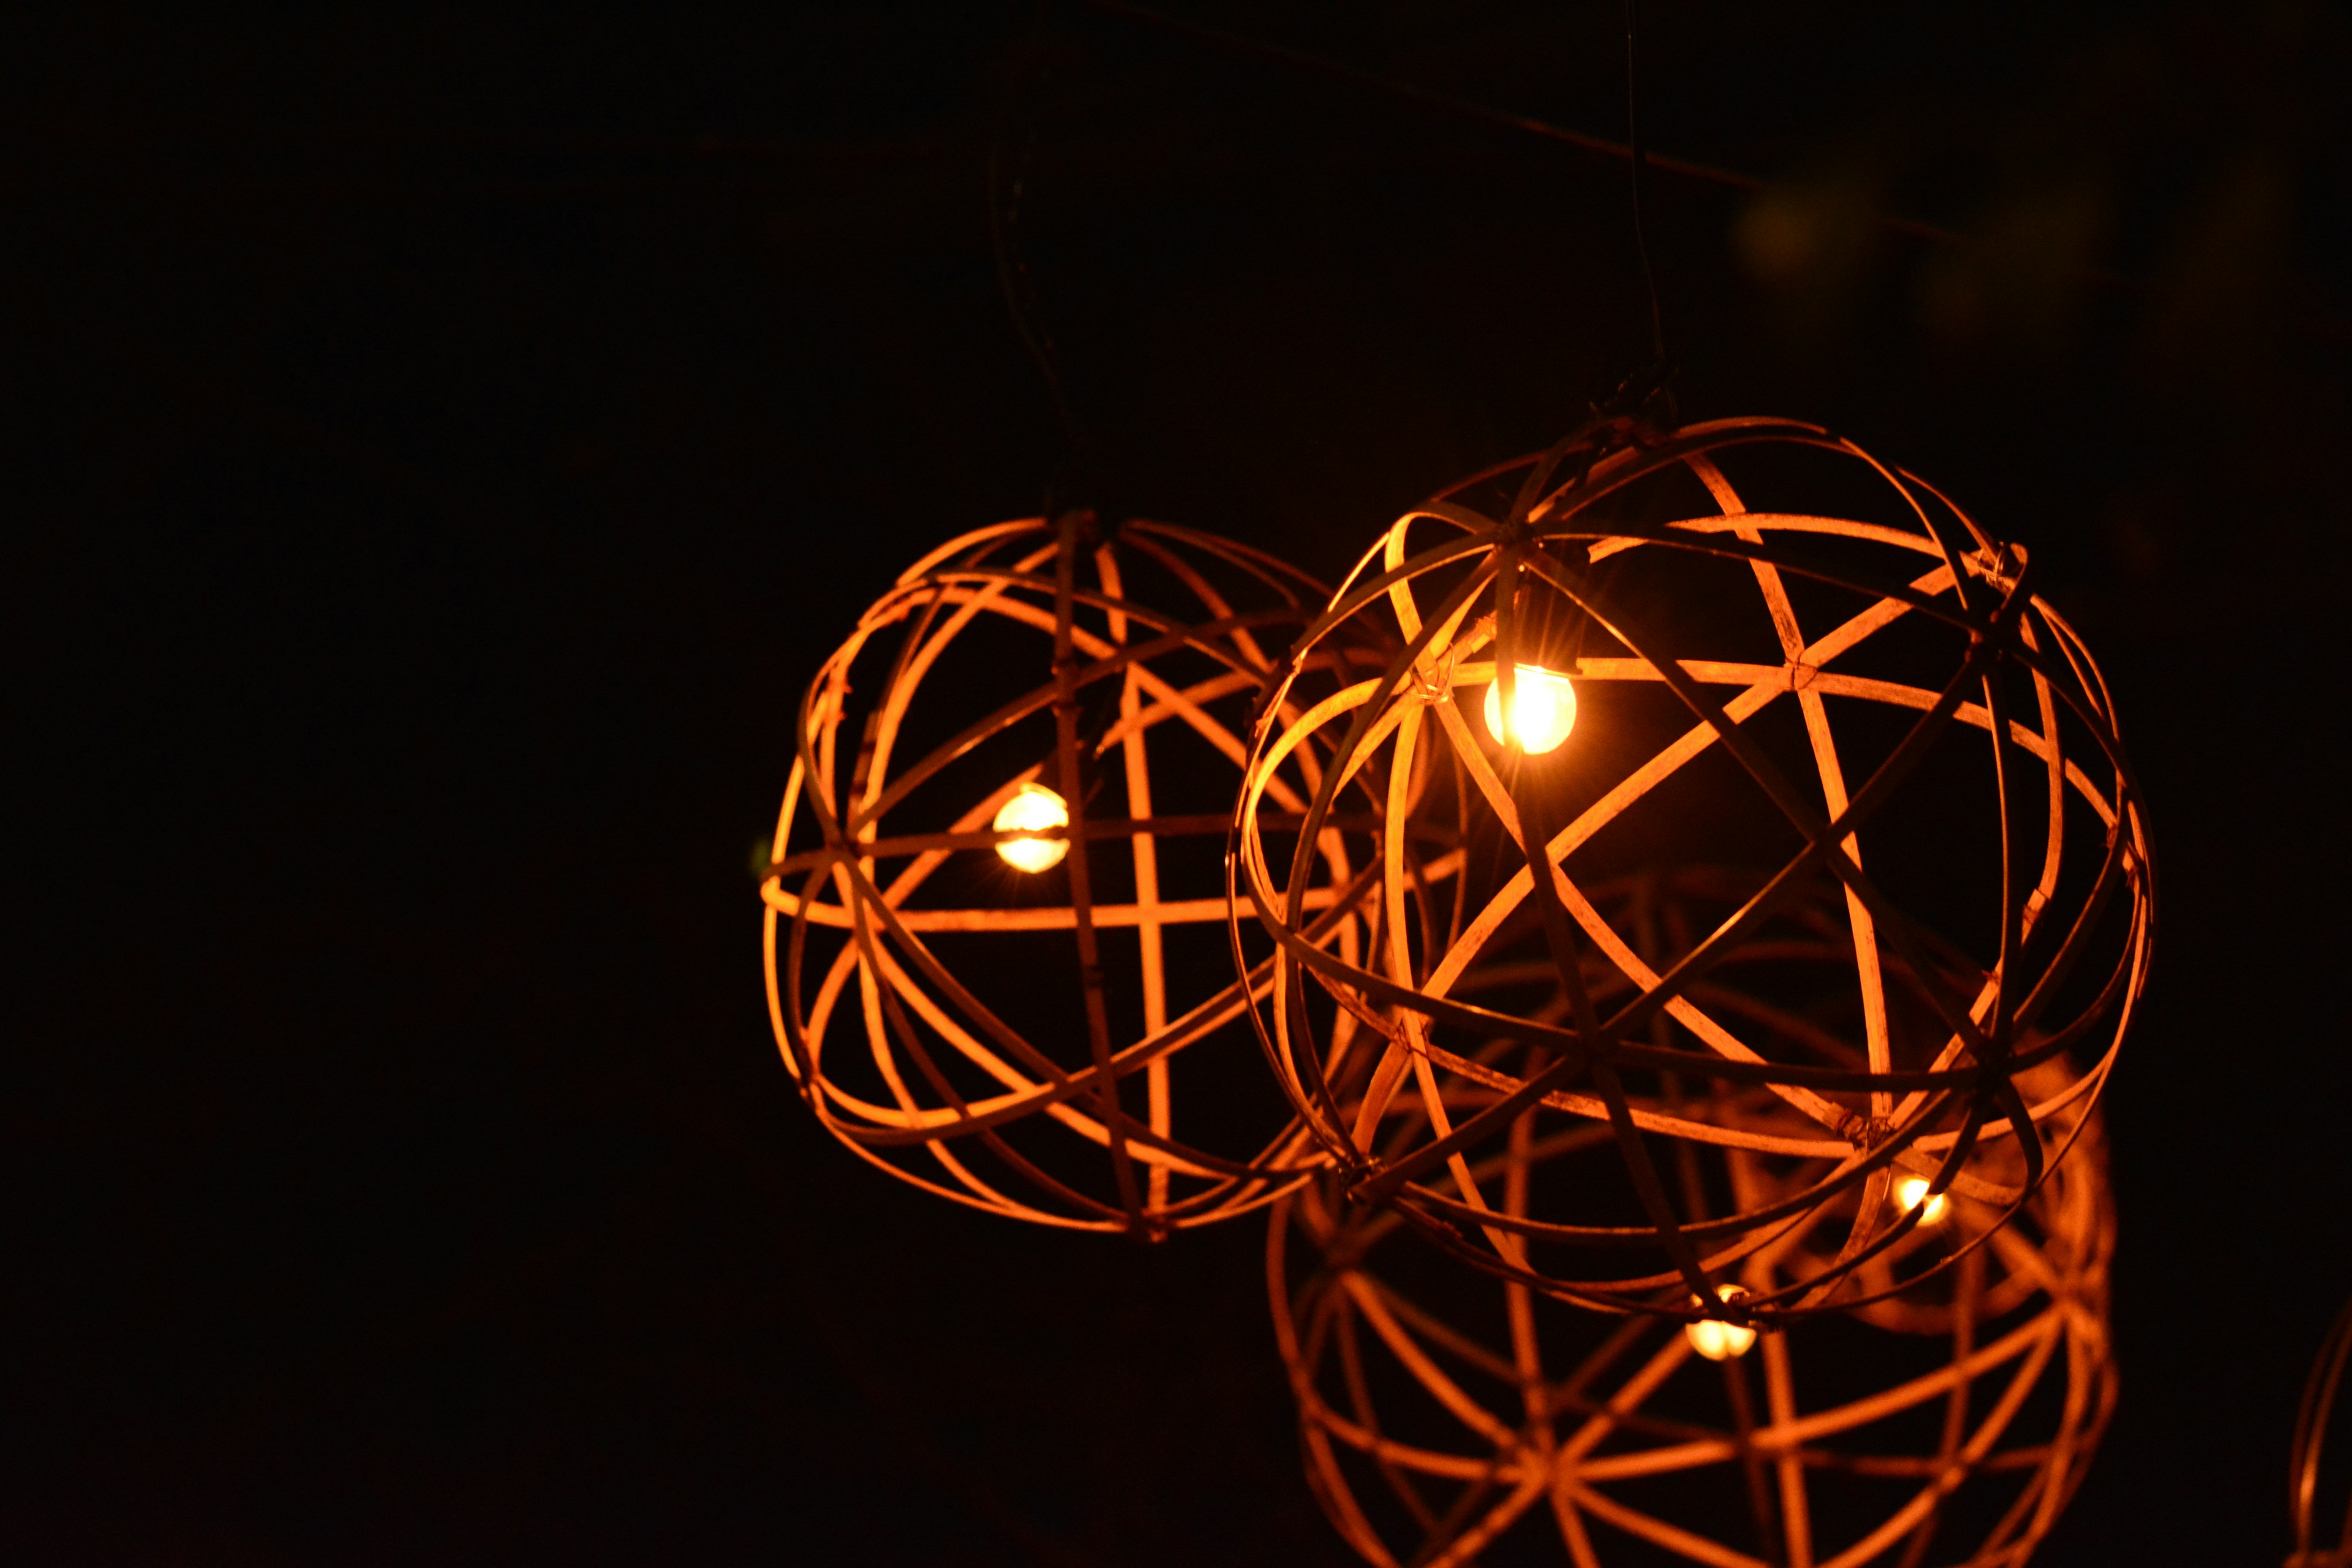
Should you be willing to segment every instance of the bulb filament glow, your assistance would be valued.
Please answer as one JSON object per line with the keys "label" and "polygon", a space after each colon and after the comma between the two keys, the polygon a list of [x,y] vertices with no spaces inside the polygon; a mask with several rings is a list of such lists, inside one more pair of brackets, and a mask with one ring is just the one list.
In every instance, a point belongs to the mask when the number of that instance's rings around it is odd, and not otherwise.
{"label": "bulb filament glow", "polygon": [[[1707,1318],[1686,1324],[1684,1331],[1693,1349],[1708,1360],[1719,1362],[1742,1356],[1755,1342],[1759,1331],[1753,1327]],[[1727,1302],[1744,1299],[1748,1293],[1737,1285],[1724,1284],[1717,1288],[1717,1300]]]}
{"label": "bulb filament glow", "polygon": [[1567,739],[1576,722],[1577,702],[1573,686],[1566,676],[1536,665],[1521,663],[1515,666],[1511,721],[1507,733],[1502,709],[1502,686],[1499,679],[1489,685],[1484,706],[1485,721],[1496,742],[1507,745],[1516,740],[1526,755],[1539,755],[1554,750]]}
{"label": "bulb filament glow", "polygon": [[[1056,793],[1034,783],[1024,783],[996,813],[992,826],[997,832],[1025,832],[1068,826],[1069,818],[1066,801]],[[1016,837],[1000,841],[994,847],[999,858],[1016,869],[1033,873],[1045,871],[1060,863],[1069,849],[1066,838]]]}
{"label": "bulb filament glow", "polygon": [[1906,1212],[1926,1204],[1919,1222],[1924,1225],[1935,1225],[1942,1219],[1948,1208],[1948,1199],[1945,1194],[1927,1194],[1930,1184],[1927,1179],[1916,1175],[1907,1175],[1898,1179],[1895,1186],[1895,1202],[1900,1209]]}

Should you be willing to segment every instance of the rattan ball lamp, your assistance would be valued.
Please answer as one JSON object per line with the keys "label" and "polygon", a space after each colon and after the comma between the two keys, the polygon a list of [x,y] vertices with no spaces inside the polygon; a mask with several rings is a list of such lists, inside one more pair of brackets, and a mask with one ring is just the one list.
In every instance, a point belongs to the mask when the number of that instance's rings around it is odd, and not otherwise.
{"label": "rattan ball lamp", "polygon": [[[1278,1340],[1298,1402],[1309,1480],[1332,1522],[1365,1559],[1381,1566],[1566,1559],[1579,1565],[1697,1563],[1713,1568],[2021,1565],[2071,1498],[2106,1422],[2116,1391],[2107,1337],[2107,1266],[2115,1226],[2095,1114],[2079,1101],[2063,1113],[2078,1145],[2008,1224],[2000,1207],[1949,1195],[1929,1199],[1906,1247],[1939,1250],[1958,1262],[1839,1313],[1776,1328],[1595,1313],[1552,1301],[1526,1284],[1465,1269],[1416,1237],[1402,1211],[1354,1206],[1329,1177],[1276,1205],[1267,1263]],[[1547,1177],[1607,1152],[1608,1127],[1597,1121],[1538,1140],[1531,1110],[1475,1169],[1504,1215],[1519,1215]],[[1723,1291],[1768,1299],[1838,1247],[1837,1225],[1814,1210],[1744,1260]],[[1734,1149],[1753,1196],[1769,1197],[1778,1171]],[[1425,1118],[1423,1107],[1400,1096],[1382,1119],[1391,1135]],[[2021,1180],[2023,1158],[2012,1143],[2008,1175]]]}
{"label": "rattan ball lamp", "polygon": [[[1475,477],[1404,515],[1369,552],[1269,685],[1235,821],[1234,921],[1279,943],[1267,1004],[1251,1010],[1277,1077],[1357,1200],[1388,1205],[1461,1258],[1593,1308],[1769,1325],[1856,1304],[1848,1279],[1903,1243],[1921,1220],[1904,1191],[1965,1199],[1994,1224],[2045,1181],[2106,1079],[2146,982],[2155,912],[2147,823],[2104,682],[2080,637],[2031,589],[2025,552],[1989,535],[1931,487],[1812,426],[1741,418],[1664,431],[1600,419],[1549,451]],[[1775,1030],[1710,995],[1710,977],[1738,956],[1769,963],[1786,912],[1827,900],[1843,929],[1843,1008],[1801,1030]],[[1589,889],[1631,868],[1708,865],[1752,870],[1750,894],[1649,957]],[[1508,1214],[1481,1169],[1527,1114],[1543,1140],[1601,1128],[1619,1168]],[[1378,871],[1361,962],[1308,934],[1325,828],[1351,813],[1378,824],[1350,841]],[[1792,1161],[1806,1180],[1694,1209],[1664,1175],[1681,1145]],[[1833,1214],[1843,1234],[1732,1303],[1717,1290],[1781,1237]],[[1565,1007],[1559,1018],[1466,994],[1463,978],[1519,967]],[[1318,751],[1322,782],[1302,821],[1276,820],[1270,784],[1300,750]],[[1398,1096],[1421,1105],[1417,1142],[1378,1144]],[[1385,651],[1370,677],[1322,653],[1337,638]]]}
{"label": "rattan ball lamp", "polygon": [[[1249,714],[1272,665],[1328,591],[1270,555],[1205,534],[1141,520],[1112,530],[1076,511],[1004,523],[958,538],[919,561],[869,609],[810,684],[795,721],[795,756],[762,889],[770,1012],[785,1062],[823,1125],[870,1163],[953,1201],[1038,1224],[1155,1237],[1266,1203],[1323,1156],[1265,1077],[1232,955],[1222,870]],[[1351,905],[1331,893],[1353,876],[1334,829],[1304,929],[1352,952]],[[1302,811],[1317,783],[1312,748],[1266,788],[1272,810]]]}

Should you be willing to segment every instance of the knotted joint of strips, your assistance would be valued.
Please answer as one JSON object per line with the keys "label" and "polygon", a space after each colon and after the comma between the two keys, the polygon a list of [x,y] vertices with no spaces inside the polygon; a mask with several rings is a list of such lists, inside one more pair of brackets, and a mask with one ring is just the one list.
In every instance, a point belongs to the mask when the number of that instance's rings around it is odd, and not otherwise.
{"label": "knotted joint of strips", "polygon": [[[1404,1212],[1352,1206],[1328,1177],[1275,1205],[1266,1263],[1278,1343],[1297,1400],[1307,1478],[1328,1518],[1366,1561],[1382,1567],[1454,1568],[1532,1534],[1555,1532],[1573,1564],[1688,1563],[1714,1568],[2018,1567],[2070,1501],[2108,1421],[2117,1392],[2106,1315],[2113,1210],[2095,1118],[2084,1121],[2077,1148],[2009,1224],[1952,1269],[1864,1307],[1759,1332],[1566,1309],[1519,1281],[1495,1281],[1418,1244]],[[1550,1166],[1610,1136],[1598,1122],[1546,1148],[1522,1131],[1477,1163],[1504,1213],[1518,1214]],[[1831,1227],[1806,1220],[1788,1246],[1742,1260],[1739,1289],[1768,1296],[1809,1257],[1840,1245]]]}
{"label": "knotted joint of strips", "polygon": [[[1222,873],[1249,716],[1281,651],[1328,595],[1321,584],[1265,553],[1206,534],[1139,519],[1110,530],[1076,512],[1007,522],[958,538],[915,563],[865,615],[810,684],[794,723],[795,755],[762,888],[769,1004],[782,1058],[823,1125],[866,1161],[951,1201],[1039,1224],[1153,1237],[1265,1204],[1325,1156],[1267,1079],[1242,1012],[1270,983],[1267,959],[1236,970]],[[1303,931],[1350,955],[1360,939],[1350,887],[1363,879],[1334,823],[1302,894]],[[1264,783],[1269,817],[1303,813],[1320,779],[1312,744]]]}
{"label": "knotted joint of strips", "polygon": [[[2146,983],[2156,908],[2146,817],[2104,682],[2080,637],[2032,589],[2025,552],[1991,538],[1933,487],[1811,426],[1751,417],[1636,434],[1597,426],[1541,454],[1475,476],[1404,515],[1370,549],[1269,684],[1247,764],[1228,875],[1235,923],[1276,943],[1271,986],[1250,1012],[1277,1079],[1350,1188],[1482,1268],[1597,1309],[1775,1323],[1867,1300],[1863,1279],[1922,1223],[1902,1192],[1966,1199],[1990,1230],[2047,1178],[2106,1080]],[[1507,1214],[1477,1162],[1526,1125],[1538,1142],[1601,1129],[1615,1164]],[[1703,867],[1735,877],[1738,892],[1673,931],[1603,908],[1600,882]],[[1370,820],[1340,837],[1369,872],[1360,956],[1315,934],[1327,829]],[[1830,1215],[1842,1243],[1729,1308],[1702,1308],[1752,1259]],[[1545,748],[1479,715],[1515,708],[1524,669],[1571,687],[1567,735]],[[1317,752],[1321,784],[1296,822],[1271,785],[1299,753]],[[1773,1183],[1748,1182],[1720,1157],[1695,1187],[1676,1173],[1700,1153],[1777,1163]],[[1822,966],[1822,910],[1834,911],[1829,985]]]}

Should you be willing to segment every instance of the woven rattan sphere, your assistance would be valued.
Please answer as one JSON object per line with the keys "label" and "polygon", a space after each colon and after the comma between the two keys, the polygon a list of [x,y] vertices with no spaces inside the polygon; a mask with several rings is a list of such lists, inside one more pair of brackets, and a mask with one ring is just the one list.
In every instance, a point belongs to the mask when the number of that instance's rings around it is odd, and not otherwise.
{"label": "woven rattan sphere", "polygon": [[[1570,1560],[1577,1564],[1688,1563],[1716,1565],[2022,1564],[2072,1494],[2106,1422],[2116,1388],[2106,1333],[2106,1279],[2114,1221],[2095,1115],[2079,1103],[2063,1115],[2077,1147],[2009,1224],[1999,1207],[1956,1196],[1866,1269],[1866,1282],[1885,1286],[1905,1271],[1902,1251],[1934,1250],[1958,1261],[1853,1307],[1776,1330],[1592,1313],[1461,1268],[1415,1237],[1406,1212],[1347,1205],[1339,1181],[1325,1179],[1276,1206],[1267,1259],[1278,1341],[1298,1400],[1309,1479],[1331,1521],[1369,1562],[1385,1565]],[[1608,1128],[1593,1121],[1538,1140],[1534,1111],[1521,1111],[1507,1137],[1474,1168],[1505,1215],[1519,1214],[1546,1178],[1607,1153]],[[1769,1299],[1839,1248],[1841,1222],[1816,1209],[1744,1260],[1721,1289]],[[1725,1151],[1750,1196],[1768,1200],[1789,1172],[1744,1151]],[[1423,1107],[1400,1097],[1384,1122],[1423,1121]],[[2011,1144],[2009,1178],[2021,1180],[2023,1159]]]}
{"label": "woven rattan sphere", "polygon": [[[1243,1013],[1222,871],[1248,717],[1271,665],[1328,590],[1262,552],[1144,520],[1110,531],[1076,513],[1006,523],[961,537],[915,563],[871,609],[814,679],[797,716],[796,754],[762,890],[770,1007],[784,1060],[825,1127],[872,1163],[954,1201],[1041,1224],[1152,1235],[1230,1215],[1268,1200],[1320,1155],[1267,1077]],[[1350,877],[1333,831],[1307,929],[1351,952],[1355,922],[1329,890]],[[1268,790],[1273,810],[1302,811],[1315,785],[1311,752]]]}
{"label": "woven rattan sphere", "polygon": [[[2154,927],[2145,814],[2117,738],[2109,695],[2080,637],[2028,585],[2024,552],[1992,539],[1927,485],[1808,425],[1748,418],[1662,432],[1600,422],[1546,453],[1476,477],[1404,515],[1368,553],[1269,688],[1236,820],[1235,920],[1269,931],[1281,949],[1268,1005],[1252,1009],[1279,1079],[1360,1199],[1398,1204],[1462,1257],[1565,1298],[1609,1310],[1686,1313],[1790,1228],[1838,1215],[1841,1241],[1731,1312],[1765,1324],[1837,1307],[1831,1288],[1903,1240],[1918,1220],[1894,1198],[1907,1177],[2000,1215],[2026,1201],[2105,1081],[2144,984]],[[1815,1007],[1801,1027],[1735,1011],[1710,994],[1710,976],[1741,958],[1743,994],[1766,1000],[1785,914],[1827,897],[1844,930],[1841,1007]],[[1647,952],[1589,889],[1635,867],[1743,867],[1751,893]],[[1506,1215],[1478,1163],[1532,1108],[1542,1138],[1604,1126],[1622,1169]],[[1350,841],[1378,871],[1363,963],[1307,933],[1328,826],[1355,813],[1379,824]],[[1670,1190],[1676,1144],[1787,1158],[1809,1179],[1700,1215]],[[1467,995],[1465,976],[1518,968],[1557,983],[1562,1016]],[[1300,748],[1323,748],[1322,785],[1301,823],[1280,817],[1261,790]],[[1375,1146],[1390,1100],[1404,1095],[1425,1110],[1417,1142]],[[1386,649],[1374,677],[1323,655],[1334,638]],[[1817,942],[1790,984],[1819,990]]]}

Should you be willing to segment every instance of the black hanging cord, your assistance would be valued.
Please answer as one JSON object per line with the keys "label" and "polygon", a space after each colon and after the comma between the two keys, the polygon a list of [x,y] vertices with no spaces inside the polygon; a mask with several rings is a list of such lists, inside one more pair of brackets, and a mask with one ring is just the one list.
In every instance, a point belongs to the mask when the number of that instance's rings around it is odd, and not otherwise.
{"label": "black hanging cord", "polygon": [[990,144],[987,176],[990,236],[999,288],[1013,327],[1043,382],[1066,445],[1069,468],[1078,468],[1086,447],[1083,431],[1070,402],[1059,353],[1038,310],[1034,282],[1019,247],[1018,224],[1029,159],[1035,139],[1034,128],[1025,129],[1020,153],[1008,174],[1006,150],[1025,79],[1045,38],[1051,0],[1039,0],[1030,35],[1011,61],[1001,94]]}
{"label": "black hanging cord", "polygon": [[1662,366],[1667,358],[1658,289],[1645,231],[1646,159],[1637,115],[1636,28],[1638,0],[1625,0],[1624,12],[1627,139],[1630,152],[1633,226],[1648,300],[1654,359]]}

